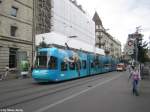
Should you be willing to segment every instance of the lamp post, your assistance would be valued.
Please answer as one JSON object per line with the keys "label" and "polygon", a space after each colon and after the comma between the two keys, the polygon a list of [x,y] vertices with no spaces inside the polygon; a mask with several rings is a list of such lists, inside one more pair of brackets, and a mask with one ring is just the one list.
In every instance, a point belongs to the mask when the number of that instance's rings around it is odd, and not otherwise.
{"label": "lamp post", "polygon": [[136,50],[135,59],[137,63],[138,61],[138,39],[136,37],[135,42],[135,52]]}
{"label": "lamp post", "polygon": [[33,10],[32,23],[32,63],[31,61],[32,65],[31,63],[32,67],[33,65],[34,61],[33,63],[35,52],[35,41],[36,27],[36,7],[37,3],[36,0],[33,0]]}
{"label": "lamp post", "polygon": [[149,37],[149,50],[150,48],[150,35]]}

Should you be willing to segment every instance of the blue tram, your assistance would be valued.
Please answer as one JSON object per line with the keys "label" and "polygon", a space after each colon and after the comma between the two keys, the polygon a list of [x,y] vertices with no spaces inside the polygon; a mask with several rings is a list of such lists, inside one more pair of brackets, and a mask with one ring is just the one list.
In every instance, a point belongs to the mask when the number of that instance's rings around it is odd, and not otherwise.
{"label": "blue tram", "polygon": [[108,72],[115,70],[115,67],[117,63],[116,59],[114,59],[109,56],[102,56],[97,54],[84,52],[82,51],[77,51],[61,49],[54,47],[50,48],[42,48],[38,49],[37,53],[34,67],[32,73],[32,78],[38,82],[43,82],[56,81],[54,82],[60,81],[67,80],[75,78],[83,77],[96,74]]}

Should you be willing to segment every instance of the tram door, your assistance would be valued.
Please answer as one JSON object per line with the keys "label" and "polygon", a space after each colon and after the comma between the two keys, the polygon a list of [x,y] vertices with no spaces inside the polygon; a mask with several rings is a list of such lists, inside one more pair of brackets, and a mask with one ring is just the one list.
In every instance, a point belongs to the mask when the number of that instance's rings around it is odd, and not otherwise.
{"label": "tram door", "polygon": [[90,74],[91,69],[90,64],[90,55],[87,55],[87,72],[89,76]]}

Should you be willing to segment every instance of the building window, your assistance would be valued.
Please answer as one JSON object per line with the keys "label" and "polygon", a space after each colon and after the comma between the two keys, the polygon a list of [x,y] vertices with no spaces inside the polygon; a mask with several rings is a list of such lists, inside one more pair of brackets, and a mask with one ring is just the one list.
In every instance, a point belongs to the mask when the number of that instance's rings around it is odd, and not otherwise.
{"label": "building window", "polygon": [[0,0],[0,5],[2,2],[2,0]]}
{"label": "building window", "polygon": [[11,11],[11,16],[17,17],[15,16],[17,16],[18,8],[14,7],[13,5]]}
{"label": "building window", "polygon": [[12,36],[16,36],[17,27],[15,26],[11,26],[10,31],[10,35]]}
{"label": "building window", "polygon": [[96,25],[96,29],[99,29],[99,25]]}
{"label": "building window", "polygon": [[98,32],[96,32],[96,36],[99,36],[101,34]]}
{"label": "building window", "polygon": [[17,49],[15,48],[10,48],[9,51],[9,66],[10,68],[14,68],[17,67]]}

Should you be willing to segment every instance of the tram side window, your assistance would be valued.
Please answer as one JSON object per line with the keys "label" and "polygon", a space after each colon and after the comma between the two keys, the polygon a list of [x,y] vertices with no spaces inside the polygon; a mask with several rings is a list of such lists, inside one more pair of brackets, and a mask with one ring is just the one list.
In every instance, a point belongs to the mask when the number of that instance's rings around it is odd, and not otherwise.
{"label": "tram side window", "polygon": [[67,63],[65,62],[61,62],[61,71],[67,71]]}
{"label": "tram side window", "polygon": [[91,68],[94,68],[94,62],[91,62]]}
{"label": "tram side window", "polygon": [[103,64],[101,63],[99,63],[99,67],[103,67]]}
{"label": "tram side window", "polygon": [[80,67],[80,70],[82,68],[81,64],[81,60],[79,63]]}
{"label": "tram side window", "polygon": [[99,61],[97,57],[94,61],[95,66],[99,67],[97,66],[99,66]]}
{"label": "tram side window", "polygon": [[103,66],[107,67],[110,67],[110,64],[106,64]]}
{"label": "tram side window", "polygon": [[73,62],[69,62],[69,66],[70,70],[75,70],[75,63]]}
{"label": "tram side window", "polygon": [[104,64],[102,62],[101,67],[104,67]]}
{"label": "tram side window", "polygon": [[84,59],[82,62],[82,68],[85,69],[86,69],[86,61]]}
{"label": "tram side window", "polygon": [[50,59],[49,64],[48,64],[50,69],[56,69],[57,67],[57,58],[53,56],[51,56]]}
{"label": "tram side window", "polygon": [[76,69],[81,69],[81,61],[79,61],[75,63],[76,67]]}

